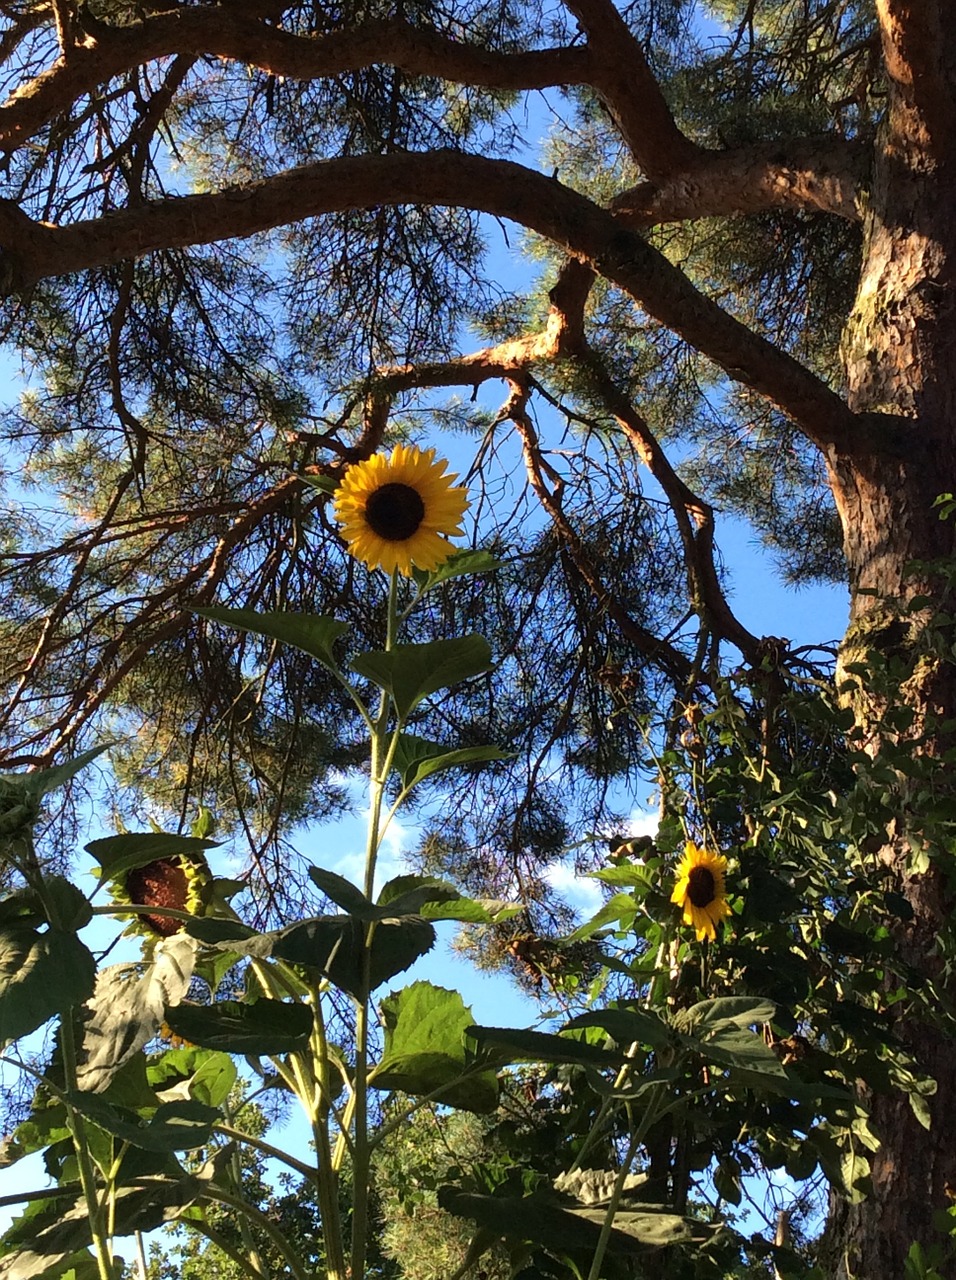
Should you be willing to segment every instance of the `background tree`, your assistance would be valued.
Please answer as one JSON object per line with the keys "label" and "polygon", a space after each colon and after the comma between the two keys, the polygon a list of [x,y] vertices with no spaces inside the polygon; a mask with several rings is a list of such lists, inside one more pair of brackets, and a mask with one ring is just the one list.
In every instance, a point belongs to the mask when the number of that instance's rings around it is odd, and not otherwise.
{"label": "background tree", "polygon": [[[491,591],[463,589],[448,627],[478,617],[501,661],[488,711],[466,687],[453,713],[456,731],[519,744],[519,761],[458,809],[457,861],[494,855],[500,877],[534,900],[542,862],[574,839],[574,813],[596,813],[611,778],[627,776],[642,756],[643,724],[621,709],[710,704],[723,654],[786,680],[801,670],[784,645],[755,637],[727,605],[714,555],[714,505],[746,515],[792,580],[848,580],[853,614],[843,653],[863,756],[886,761],[886,798],[870,856],[889,874],[910,918],[896,928],[897,959],[923,994],[889,1030],[937,1084],[929,1142],[907,1102],[890,1089],[871,1100],[881,1144],[867,1201],[833,1206],[834,1274],[899,1275],[912,1240],[927,1242],[956,1177],[956,1156],[944,1136],[956,1096],[950,1028],[948,774],[956,691],[945,621],[954,528],[932,509],[938,493],[955,489],[951,339],[956,35],[942,0],[833,0],[630,4],[577,0],[553,8],[511,2],[330,7],[315,3],[12,3],[0,39],[6,100],[0,109],[6,197],[0,205],[4,338],[32,372],[31,391],[7,417],[10,508],[3,525],[3,746],[8,766],[41,764],[99,734],[123,734],[115,776],[180,814],[204,800],[247,829],[264,884],[275,880],[276,813],[321,818],[342,802],[329,779],[351,762],[352,728],[333,691],[291,656],[197,623],[187,607],[198,602],[347,611],[359,630],[383,605],[353,581],[311,476],[333,476],[389,438],[452,426],[475,439],[479,527],[508,553],[508,571]],[[523,227],[539,284],[520,297],[497,285],[481,251],[499,220]],[[490,380],[507,387],[497,414],[437,398],[437,389],[473,391]],[[553,124],[542,169],[527,142],[541,111]],[[462,355],[465,323],[485,345]],[[928,804],[935,826],[918,838]]]}

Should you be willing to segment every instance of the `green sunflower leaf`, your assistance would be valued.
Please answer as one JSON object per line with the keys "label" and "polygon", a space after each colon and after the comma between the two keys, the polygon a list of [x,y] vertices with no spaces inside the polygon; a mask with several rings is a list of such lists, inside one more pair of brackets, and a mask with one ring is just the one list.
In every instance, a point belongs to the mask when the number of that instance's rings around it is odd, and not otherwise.
{"label": "green sunflower leaf", "polygon": [[313,1014],[306,1005],[263,998],[254,1002],[223,1001],[210,1005],[200,1005],[185,1001],[169,1008],[165,1018],[173,1032],[193,1044],[227,1053],[251,1055],[272,1055],[288,1053],[303,1047],[308,1041],[313,1028]]}
{"label": "green sunflower leaf", "polygon": [[501,1065],[524,1061],[606,1067],[617,1067],[626,1061],[624,1055],[581,1040],[559,1035],[521,1029],[475,1026],[468,1029],[468,1036],[477,1042],[480,1048],[489,1051]]}
{"label": "green sunflower leaf", "polygon": [[715,1027],[720,1024],[730,1023],[743,1028],[772,1022],[777,1010],[776,1004],[766,999],[757,997],[719,997],[700,1002],[690,1007],[683,1016],[685,1020],[684,1025],[687,1030],[699,1030]]}
{"label": "green sunflower leaf", "polygon": [[403,875],[386,882],[381,891],[375,909],[380,917],[400,917],[406,914],[424,913],[428,906],[459,900],[459,891],[450,883],[431,876]]}
{"label": "green sunflower leaf", "polygon": [[417,982],[382,1000],[380,1007],[385,1026],[385,1045],[382,1059],[372,1074],[370,1082],[377,1089],[401,1090],[412,1095],[430,1094],[438,1102],[473,1112],[491,1112],[497,1107],[498,1083],[494,1070],[468,1070],[469,1056],[466,1049],[465,1032],[473,1023],[473,1017],[459,993],[424,982]]}
{"label": "green sunflower leaf", "polygon": [[279,959],[317,969],[326,974],[336,986],[359,999],[404,969],[433,947],[436,936],[433,926],[421,916],[411,915],[375,920],[368,961],[368,987],[366,992],[365,924],[356,918],[347,915],[316,917],[288,927],[273,934],[272,954]]}
{"label": "green sunflower leaf", "polygon": [[131,870],[149,865],[151,862],[176,855],[184,855],[194,861],[204,863],[204,850],[217,847],[219,842],[159,832],[132,832],[95,840],[88,843],[84,848],[101,867],[105,876],[110,879],[115,879]]}
{"label": "green sunflower leaf", "polygon": [[191,1150],[204,1145],[209,1141],[212,1125],[222,1118],[218,1109],[194,1100],[176,1101],[161,1104],[146,1122],[136,1112],[115,1105],[101,1096],[78,1091],[67,1094],[67,1101],[72,1108],[114,1137],[146,1150],[163,1153],[179,1150]]}
{"label": "green sunflower leaf", "polygon": [[36,1030],[54,1016],[84,1002],[94,992],[95,962],[92,955],[73,933],[54,930],[39,933],[34,929],[8,928],[0,931],[0,1044],[6,1044]]}
{"label": "green sunflower leaf", "polygon": [[373,911],[372,903],[357,886],[337,873],[315,866],[310,866],[308,872],[310,879],[332,902],[350,915],[354,915],[362,919],[368,919]]}
{"label": "green sunflower leaf", "polygon": [[114,745],[114,741],[109,741],[82,753],[66,763],[49,769],[27,774],[0,774],[0,784],[7,784],[18,787],[33,796],[41,796],[61,787],[90,762]]}
{"label": "green sunflower leaf", "polygon": [[404,721],[415,706],[431,694],[489,670],[492,664],[490,647],[483,637],[473,634],[451,639],[437,640],[422,644],[397,645],[390,651],[373,651],[357,655],[350,662],[351,669],[386,691],[392,698],[399,718]]}
{"label": "green sunflower leaf", "polygon": [[428,777],[445,770],[467,764],[512,758],[512,754],[491,746],[479,746],[449,750],[443,746],[411,734],[401,734],[394,758],[394,767],[399,774],[404,789],[409,790]]}
{"label": "green sunflower leaf", "polygon": [[350,628],[348,624],[332,617],[304,614],[294,614],[276,611],[257,612],[253,610],[212,606],[193,609],[196,614],[214,621],[289,644],[308,654],[327,667],[338,670],[338,664],[333,653],[333,643]]}
{"label": "green sunflower leaf", "polygon": [[430,572],[413,568],[413,576],[420,589],[422,595],[443,583],[459,576],[492,572],[501,567],[502,562],[489,552],[481,550],[464,549],[455,553],[436,569]]}
{"label": "green sunflower leaf", "polygon": [[599,1027],[620,1044],[643,1043],[657,1048],[675,1043],[674,1033],[664,1020],[650,1010],[618,1009],[606,1009],[589,1012],[578,1016],[566,1023],[566,1029],[589,1027]]}

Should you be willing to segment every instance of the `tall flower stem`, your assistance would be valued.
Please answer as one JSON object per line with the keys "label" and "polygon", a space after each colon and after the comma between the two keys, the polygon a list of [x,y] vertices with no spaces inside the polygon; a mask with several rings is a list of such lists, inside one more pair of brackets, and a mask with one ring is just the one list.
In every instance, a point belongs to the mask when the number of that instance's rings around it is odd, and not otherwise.
{"label": "tall flower stem", "polygon": [[[352,1232],[352,1280],[364,1280],[368,1237],[370,1150],[368,1127],[368,1040],[371,973],[371,952],[376,924],[373,920],[365,926],[365,941],[360,995],[356,1000],[356,1054],[354,1084],[354,1127]],[[376,866],[382,834],[382,809],[388,775],[396,749],[401,725],[396,722],[393,733],[389,733],[391,699],[383,689],[371,735],[370,800],[364,891],[367,898],[373,899]],[[394,570],[390,577],[388,601],[385,652],[391,652],[395,647],[399,625],[398,606],[398,571]]]}

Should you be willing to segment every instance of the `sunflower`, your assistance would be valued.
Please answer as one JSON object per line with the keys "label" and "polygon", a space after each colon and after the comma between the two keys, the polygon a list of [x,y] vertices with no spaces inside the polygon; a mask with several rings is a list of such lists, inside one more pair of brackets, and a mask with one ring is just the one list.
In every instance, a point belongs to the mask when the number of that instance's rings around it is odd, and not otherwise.
{"label": "sunflower", "polygon": [[436,461],[434,450],[420,451],[417,447],[397,445],[389,456],[375,455],[350,467],[336,492],[333,511],[351,554],[370,568],[380,567],[389,574],[397,570],[410,577],[413,566],[431,572],[451,556],[453,549],[447,538],[462,533],[461,520],[469,504],[464,487],[453,487],[456,474],[446,474],[447,461]]}
{"label": "sunflower", "polygon": [[[190,858],[179,855],[172,855],[152,861],[144,866],[131,869],[110,883],[113,900],[119,905],[128,904],[179,909],[199,916],[204,912],[203,889],[211,878],[208,867]],[[184,921],[163,914],[137,913],[126,932],[143,934],[148,937],[170,937],[184,927]]]}
{"label": "sunflower", "polygon": [[731,913],[727,900],[725,884],[726,857],[699,848],[691,842],[686,843],[685,852],[677,869],[677,882],[670,901],[683,908],[683,922],[695,928],[698,941],[716,939],[716,926]]}

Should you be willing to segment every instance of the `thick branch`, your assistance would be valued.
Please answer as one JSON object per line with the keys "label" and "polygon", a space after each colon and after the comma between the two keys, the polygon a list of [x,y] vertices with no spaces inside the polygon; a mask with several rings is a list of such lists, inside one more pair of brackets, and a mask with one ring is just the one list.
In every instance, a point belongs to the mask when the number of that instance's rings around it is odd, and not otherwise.
{"label": "thick branch", "polygon": [[[859,421],[835,392],[788,354],[756,334],[698,291],[682,272],[636,234],[621,227],[612,214],[562,184],[515,163],[446,151],[350,157],[303,166],[264,180],[214,194],[167,199],[62,228],[36,224],[12,215],[0,219],[0,239],[9,254],[2,276],[22,289],[40,280],[116,262],[162,248],[181,247],[246,236],[322,213],[400,204],[463,206],[503,217],[539,232],[630,295],[643,309],[724,369],[731,378],[752,388],[791,417],[816,446],[852,449],[859,439]],[[16,236],[11,240],[3,234],[11,226]]]}
{"label": "thick branch", "polygon": [[689,167],[700,149],[678,129],[645,56],[642,47],[610,0],[567,0],[568,7],[576,16],[587,36],[589,49],[594,53],[594,69],[590,82],[600,95],[611,113],[631,153],[644,173],[654,181],[664,179],[675,170]]}
{"label": "thick branch", "polygon": [[831,213],[850,221],[861,220],[860,193],[869,163],[869,145],[839,138],[823,137],[752,146],[725,152],[702,153],[686,168],[660,184],[644,182],[617,196],[611,205],[614,211],[628,226],[643,227],[700,218],[753,214],[771,209],[788,208]]}
{"label": "thick branch", "polygon": [[439,33],[415,27],[399,19],[378,22],[316,38],[301,37],[241,14],[207,6],[169,11],[124,28],[98,28],[96,36],[71,50],[69,59],[62,59],[12,94],[0,108],[0,150],[12,151],[82,96],[135,67],[160,58],[177,55],[216,56],[249,65],[278,76],[305,80],[341,74],[377,63],[387,63],[411,75],[431,76],[496,89],[531,89],[586,82],[592,74],[592,56],[586,48],[536,50],[508,55],[446,38]]}

